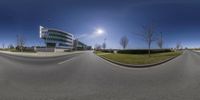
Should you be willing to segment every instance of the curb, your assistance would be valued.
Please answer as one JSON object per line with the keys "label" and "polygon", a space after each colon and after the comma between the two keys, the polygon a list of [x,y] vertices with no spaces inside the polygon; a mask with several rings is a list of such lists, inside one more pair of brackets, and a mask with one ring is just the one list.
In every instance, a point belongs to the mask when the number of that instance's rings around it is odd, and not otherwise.
{"label": "curb", "polygon": [[173,60],[175,58],[180,56],[181,55],[175,57],[171,57],[171,58],[165,60],[158,63],[148,64],[138,65],[130,64],[126,64],[115,61],[109,59],[104,57],[98,56],[99,57],[105,60],[115,64],[120,65],[124,67],[135,68],[142,68],[153,67],[159,65],[160,65],[169,61]]}
{"label": "curb", "polygon": [[191,52],[198,55],[199,56],[200,56],[200,52],[192,51]]}
{"label": "curb", "polygon": [[4,53],[0,52],[0,54],[6,55],[19,57],[30,58],[54,58],[66,56],[70,55],[83,54],[79,52],[80,53],[74,53],[62,55],[48,56],[36,56],[24,55],[20,55],[14,54]]}

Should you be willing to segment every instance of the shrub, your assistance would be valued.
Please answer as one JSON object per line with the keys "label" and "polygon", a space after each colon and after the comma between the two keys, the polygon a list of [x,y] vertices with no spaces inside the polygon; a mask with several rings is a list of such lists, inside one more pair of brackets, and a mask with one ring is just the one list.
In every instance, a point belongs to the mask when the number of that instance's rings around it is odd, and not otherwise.
{"label": "shrub", "polygon": [[109,53],[113,53],[114,51],[115,50],[108,49],[106,50],[99,50],[102,52]]}
{"label": "shrub", "polygon": [[[118,50],[118,53],[125,54],[148,54],[148,49],[139,49],[135,50]],[[151,54],[156,53],[160,53],[169,52],[173,52],[169,49],[154,49],[150,50],[151,52]]]}

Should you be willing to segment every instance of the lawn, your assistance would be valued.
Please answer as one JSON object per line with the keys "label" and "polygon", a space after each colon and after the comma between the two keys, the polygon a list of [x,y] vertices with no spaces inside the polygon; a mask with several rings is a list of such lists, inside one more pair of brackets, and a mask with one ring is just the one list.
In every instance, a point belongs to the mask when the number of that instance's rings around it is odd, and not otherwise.
{"label": "lawn", "polygon": [[173,52],[161,53],[151,54],[151,57],[148,56],[148,54],[119,54],[107,53],[97,52],[99,53],[95,53],[99,56],[107,58],[111,60],[116,61],[127,64],[137,64],[139,65],[144,64],[148,64],[157,63],[168,59],[174,57],[178,56],[182,54],[181,52]]}

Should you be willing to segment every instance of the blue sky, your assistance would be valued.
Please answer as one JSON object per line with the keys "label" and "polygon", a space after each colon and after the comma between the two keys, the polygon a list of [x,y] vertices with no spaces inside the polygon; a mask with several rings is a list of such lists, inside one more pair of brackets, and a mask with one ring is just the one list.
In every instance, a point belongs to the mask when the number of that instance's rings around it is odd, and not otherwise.
{"label": "blue sky", "polygon": [[[164,47],[169,48],[174,48],[177,42],[181,42],[184,47],[200,47],[200,6],[200,2],[197,0],[184,1],[182,0],[50,0],[19,0],[15,1],[11,0],[1,0],[0,3],[0,44],[4,43],[7,45],[11,43],[15,44],[17,34],[24,34],[27,40],[26,45],[30,46],[35,45],[43,45],[43,41],[39,38],[39,25],[46,27],[53,28],[57,28],[61,30],[69,32],[73,34],[77,37],[86,36],[80,39],[80,40],[89,45],[93,46],[97,43],[101,45],[106,37],[107,48],[122,48],[119,44],[120,37],[126,35],[129,39],[129,43],[128,48],[147,48],[146,43],[136,34],[142,32],[142,25],[154,24],[156,31],[155,35],[163,31]],[[91,36],[97,28],[101,28],[105,30],[105,34],[101,36],[95,37],[91,37]],[[152,47],[157,48],[155,41]]]}

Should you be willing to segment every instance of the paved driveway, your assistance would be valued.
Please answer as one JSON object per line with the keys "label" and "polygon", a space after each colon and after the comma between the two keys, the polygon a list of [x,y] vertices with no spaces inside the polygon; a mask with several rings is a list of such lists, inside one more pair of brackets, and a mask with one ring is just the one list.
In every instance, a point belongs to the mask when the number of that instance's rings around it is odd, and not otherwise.
{"label": "paved driveway", "polygon": [[200,100],[200,56],[196,53],[189,51],[185,51],[185,53],[171,61],[161,65],[150,68],[140,69],[136,69],[124,68],[107,62],[100,58],[96,56],[91,52],[87,52],[80,54],[69,55],[61,57],[51,58],[41,58],[19,57],[0,54],[0,100]]}

